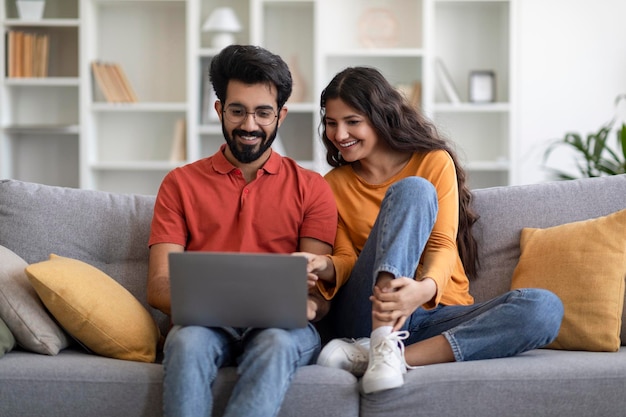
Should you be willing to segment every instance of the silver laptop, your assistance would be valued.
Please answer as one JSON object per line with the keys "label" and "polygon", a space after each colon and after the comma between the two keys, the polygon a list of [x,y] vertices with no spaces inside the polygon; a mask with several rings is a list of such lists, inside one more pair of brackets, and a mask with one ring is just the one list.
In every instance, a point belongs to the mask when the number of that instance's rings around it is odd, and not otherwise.
{"label": "silver laptop", "polygon": [[169,254],[172,322],[176,325],[199,325],[209,327],[223,327],[283,328],[287,329],[305,327],[307,323],[306,310],[308,288],[307,284],[306,261],[304,257],[285,254],[260,254],[221,252],[175,252]]}

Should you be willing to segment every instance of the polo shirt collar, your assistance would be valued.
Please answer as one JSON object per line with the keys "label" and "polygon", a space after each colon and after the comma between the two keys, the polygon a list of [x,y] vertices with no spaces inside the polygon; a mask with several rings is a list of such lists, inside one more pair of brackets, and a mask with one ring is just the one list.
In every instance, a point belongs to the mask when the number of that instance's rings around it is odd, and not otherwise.
{"label": "polo shirt collar", "polygon": [[[224,150],[227,145],[223,143],[212,159],[213,167],[215,171],[221,174],[227,174],[236,169],[238,169],[227,160],[224,154]],[[282,157],[276,152],[273,149],[269,158],[261,169],[262,169],[269,174],[277,174],[281,164]]]}

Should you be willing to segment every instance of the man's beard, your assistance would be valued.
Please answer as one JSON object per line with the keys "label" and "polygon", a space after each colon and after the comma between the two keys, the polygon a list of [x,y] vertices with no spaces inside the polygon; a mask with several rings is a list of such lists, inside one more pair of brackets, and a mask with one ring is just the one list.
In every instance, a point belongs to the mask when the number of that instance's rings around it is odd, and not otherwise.
{"label": "man's beard", "polygon": [[[250,163],[257,160],[269,148],[270,148],[277,135],[278,125],[268,138],[266,133],[262,130],[251,132],[239,129],[234,129],[229,135],[222,121],[222,131],[230,151],[237,160],[242,163]],[[242,144],[234,139],[237,136],[253,136],[262,138],[260,144],[256,145],[248,145]]]}

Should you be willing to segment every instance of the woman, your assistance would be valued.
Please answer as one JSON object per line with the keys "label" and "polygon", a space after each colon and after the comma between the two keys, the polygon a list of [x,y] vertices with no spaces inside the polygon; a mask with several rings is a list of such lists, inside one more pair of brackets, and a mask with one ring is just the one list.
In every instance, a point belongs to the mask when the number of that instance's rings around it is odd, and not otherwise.
{"label": "woman", "polygon": [[478,263],[476,243],[470,231],[477,218],[471,207],[471,194],[466,183],[466,176],[449,144],[438,136],[435,127],[417,112],[376,69],[355,66],[338,73],[321,94],[323,140],[327,151],[327,161],[335,168],[325,176],[337,199],[339,214],[338,232],[332,257],[306,254],[309,261],[309,273],[317,275],[320,291],[334,302],[329,320],[338,336],[359,340],[336,339],[327,344],[317,360],[319,364],[344,368],[358,376],[363,373],[362,388],[365,394],[402,386],[406,368],[437,363],[506,357],[546,345],[557,337],[563,314],[562,302],[552,292],[536,289],[514,290],[487,302],[476,304],[469,292],[469,277],[475,277]]}

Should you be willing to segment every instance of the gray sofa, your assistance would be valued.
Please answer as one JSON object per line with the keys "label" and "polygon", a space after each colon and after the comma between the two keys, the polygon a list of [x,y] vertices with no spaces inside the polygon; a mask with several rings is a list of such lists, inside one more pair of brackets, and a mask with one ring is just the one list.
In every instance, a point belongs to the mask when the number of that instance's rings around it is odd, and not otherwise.
{"label": "gray sofa", "polygon": [[[358,381],[348,372],[313,365],[299,369],[292,383],[280,415],[285,416],[539,416],[624,416],[626,405],[626,349],[615,353],[539,349],[507,359],[433,365],[408,372],[403,388],[366,396],[359,395]],[[147,245],[154,196],[121,195],[5,180],[0,182],[0,243],[30,263],[42,261],[51,253],[82,260],[102,270],[121,283],[149,310],[163,331],[168,327],[168,318],[147,306],[145,287],[148,254]],[[0,358],[0,417],[137,416],[156,417],[161,415],[162,388],[162,366],[158,363],[143,363],[107,358],[87,353],[75,344],[54,356],[31,353],[18,347]],[[626,175],[603,178],[476,190],[474,204],[481,217],[475,231],[482,261],[479,278],[472,283],[471,291],[478,301],[487,299],[508,290],[520,252],[519,245],[520,230],[524,227],[546,227],[605,215],[626,207]],[[214,387],[216,398],[215,415],[220,415],[236,378],[235,369],[222,369]]]}

